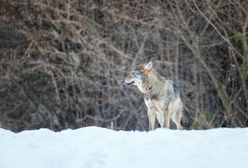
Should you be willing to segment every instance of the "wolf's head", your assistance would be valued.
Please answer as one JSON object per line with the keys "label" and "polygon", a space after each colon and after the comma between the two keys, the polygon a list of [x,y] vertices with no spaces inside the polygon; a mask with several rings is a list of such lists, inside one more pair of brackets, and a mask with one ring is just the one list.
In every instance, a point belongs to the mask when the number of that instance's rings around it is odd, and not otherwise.
{"label": "wolf's head", "polygon": [[139,87],[140,88],[143,84],[144,81],[146,77],[152,69],[152,67],[153,63],[151,62],[150,62],[146,64],[142,64],[140,65],[136,68],[125,78],[124,83],[126,85],[135,85]]}

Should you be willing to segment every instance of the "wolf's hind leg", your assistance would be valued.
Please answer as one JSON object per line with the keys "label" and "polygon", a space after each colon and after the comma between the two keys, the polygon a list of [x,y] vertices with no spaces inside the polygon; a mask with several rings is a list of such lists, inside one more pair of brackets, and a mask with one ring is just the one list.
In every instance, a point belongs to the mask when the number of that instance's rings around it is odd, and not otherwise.
{"label": "wolf's hind leg", "polygon": [[172,118],[173,122],[175,123],[178,130],[182,130],[183,128],[181,124],[181,121],[182,115],[181,111],[178,111],[173,114],[171,115],[173,115]]}
{"label": "wolf's hind leg", "polygon": [[176,121],[173,122],[175,123],[178,130],[182,130],[183,128],[180,122],[181,121],[181,117],[179,118],[177,118]]}
{"label": "wolf's hind leg", "polygon": [[170,102],[169,109],[169,113],[170,111],[172,121],[176,124],[177,129],[182,130],[180,129],[184,129],[183,128],[181,124],[182,113],[183,109],[183,105],[180,98],[177,98],[176,100],[171,103]]}

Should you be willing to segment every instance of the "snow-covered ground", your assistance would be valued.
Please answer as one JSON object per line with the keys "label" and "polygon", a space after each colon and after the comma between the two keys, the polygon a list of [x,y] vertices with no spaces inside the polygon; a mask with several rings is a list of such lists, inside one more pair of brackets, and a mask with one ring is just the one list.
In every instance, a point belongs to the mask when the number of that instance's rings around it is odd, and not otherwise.
{"label": "snow-covered ground", "polygon": [[54,132],[47,129],[43,129],[30,131],[25,131],[18,133],[14,133],[0,128],[0,168],[248,168],[248,128],[222,129],[224,128],[198,131],[194,130],[188,131],[183,131],[163,129],[158,129],[154,131],[147,132],[131,131],[127,132],[123,131],[115,131],[107,129],[95,127],[88,127],[75,130],[67,130],[59,132]]}

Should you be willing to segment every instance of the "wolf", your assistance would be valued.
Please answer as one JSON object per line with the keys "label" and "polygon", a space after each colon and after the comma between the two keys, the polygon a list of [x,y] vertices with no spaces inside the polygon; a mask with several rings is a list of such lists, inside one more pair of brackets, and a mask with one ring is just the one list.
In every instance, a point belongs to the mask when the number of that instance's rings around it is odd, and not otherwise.
{"label": "wolf", "polygon": [[157,72],[153,67],[153,63],[151,61],[145,64],[141,64],[135,69],[124,79],[123,83],[126,85],[136,85],[141,93],[143,93],[144,97],[144,101],[147,107],[147,111],[149,123],[149,130],[155,130],[155,120],[157,119],[161,127],[165,128],[169,128],[170,124],[170,118],[175,124],[177,129],[183,129],[181,122],[183,110],[183,104],[180,95],[179,91],[174,82],[166,79]]}

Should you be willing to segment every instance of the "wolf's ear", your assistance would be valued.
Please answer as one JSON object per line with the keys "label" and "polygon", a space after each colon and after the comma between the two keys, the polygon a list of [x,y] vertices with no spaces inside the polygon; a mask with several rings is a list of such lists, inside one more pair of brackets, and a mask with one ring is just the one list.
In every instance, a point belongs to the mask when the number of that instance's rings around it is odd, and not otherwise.
{"label": "wolf's ear", "polygon": [[152,61],[150,61],[150,62],[144,65],[144,69],[147,70],[151,70],[151,69],[153,65]]}

